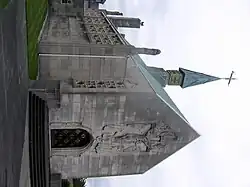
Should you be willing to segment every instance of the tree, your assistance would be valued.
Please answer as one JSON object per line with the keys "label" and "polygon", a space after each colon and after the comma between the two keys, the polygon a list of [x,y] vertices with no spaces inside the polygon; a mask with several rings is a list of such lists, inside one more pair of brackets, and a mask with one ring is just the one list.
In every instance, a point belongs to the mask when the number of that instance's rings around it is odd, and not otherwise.
{"label": "tree", "polygon": [[73,186],[76,187],[86,187],[86,179],[84,178],[76,178],[74,179],[73,180]]}

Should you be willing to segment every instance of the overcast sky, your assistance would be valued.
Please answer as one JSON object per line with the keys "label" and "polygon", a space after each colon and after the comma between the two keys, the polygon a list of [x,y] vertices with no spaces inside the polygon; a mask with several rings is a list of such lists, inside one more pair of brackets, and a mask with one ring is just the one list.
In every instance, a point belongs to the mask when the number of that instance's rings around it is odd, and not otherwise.
{"label": "overcast sky", "polygon": [[220,81],[182,90],[178,87],[166,87],[166,90],[193,127],[201,136],[198,140],[190,144],[144,174],[136,176],[101,178],[101,179],[89,180],[89,187],[150,187],[154,186],[183,187],[250,187],[250,123],[248,119],[250,102],[249,76],[250,52],[250,0],[107,0],[105,7],[110,10],[119,10],[127,16],[142,18],[146,25],[140,29],[123,29],[122,32],[126,34],[127,41],[137,46],[160,48],[162,52],[159,56],[143,57],[147,65],[162,67],[166,69],[176,69],[180,67],[222,77],[229,76],[233,69],[240,80],[233,82],[229,88],[226,81]]}

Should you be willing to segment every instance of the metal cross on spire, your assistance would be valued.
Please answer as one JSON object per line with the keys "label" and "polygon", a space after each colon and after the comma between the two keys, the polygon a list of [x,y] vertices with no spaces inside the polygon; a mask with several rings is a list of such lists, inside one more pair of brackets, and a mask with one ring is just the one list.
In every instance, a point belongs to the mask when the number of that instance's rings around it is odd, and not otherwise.
{"label": "metal cross on spire", "polygon": [[228,78],[223,78],[224,80],[228,80],[228,86],[229,86],[232,80],[237,80],[237,78],[235,78],[234,79],[233,74],[236,72],[232,71],[230,77]]}

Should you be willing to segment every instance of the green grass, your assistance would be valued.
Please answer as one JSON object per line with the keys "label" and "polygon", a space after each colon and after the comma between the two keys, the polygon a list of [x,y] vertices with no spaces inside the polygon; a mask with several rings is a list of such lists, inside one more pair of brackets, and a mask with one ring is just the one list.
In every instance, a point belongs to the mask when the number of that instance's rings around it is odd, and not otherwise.
{"label": "green grass", "polygon": [[8,4],[9,0],[0,0],[0,8],[5,8]]}
{"label": "green grass", "polygon": [[45,19],[48,6],[48,0],[26,0],[26,5],[27,31],[28,59],[28,64],[29,78],[33,80],[35,80],[37,76],[38,70],[38,39],[44,20]]}

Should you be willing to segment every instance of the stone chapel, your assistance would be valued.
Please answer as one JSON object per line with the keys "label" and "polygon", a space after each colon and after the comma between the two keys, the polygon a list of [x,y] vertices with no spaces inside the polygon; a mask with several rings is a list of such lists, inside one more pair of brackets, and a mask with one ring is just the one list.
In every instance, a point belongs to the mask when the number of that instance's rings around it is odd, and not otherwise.
{"label": "stone chapel", "polygon": [[188,77],[185,71],[166,71],[162,69],[147,66],[138,54],[159,55],[161,50],[148,48],[139,48],[127,42],[124,35],[118,32],[119,27],[139,28],[144,25],[140,19],[123,17],[122,13],[76,6],[73,0],[64,2],[57,0],[51,2],[48,16],[43,29],[39,43],[39,75],[32,88],[34,93],[46,101],[49,109],[48,114],[50,168],[51,173],[61,173],[63,178],[95,177],[140,174],[145,172],[197,138],[199,134],[195,131],[165,91],[163,87],[167,84],[174,85],[181,85]]}

